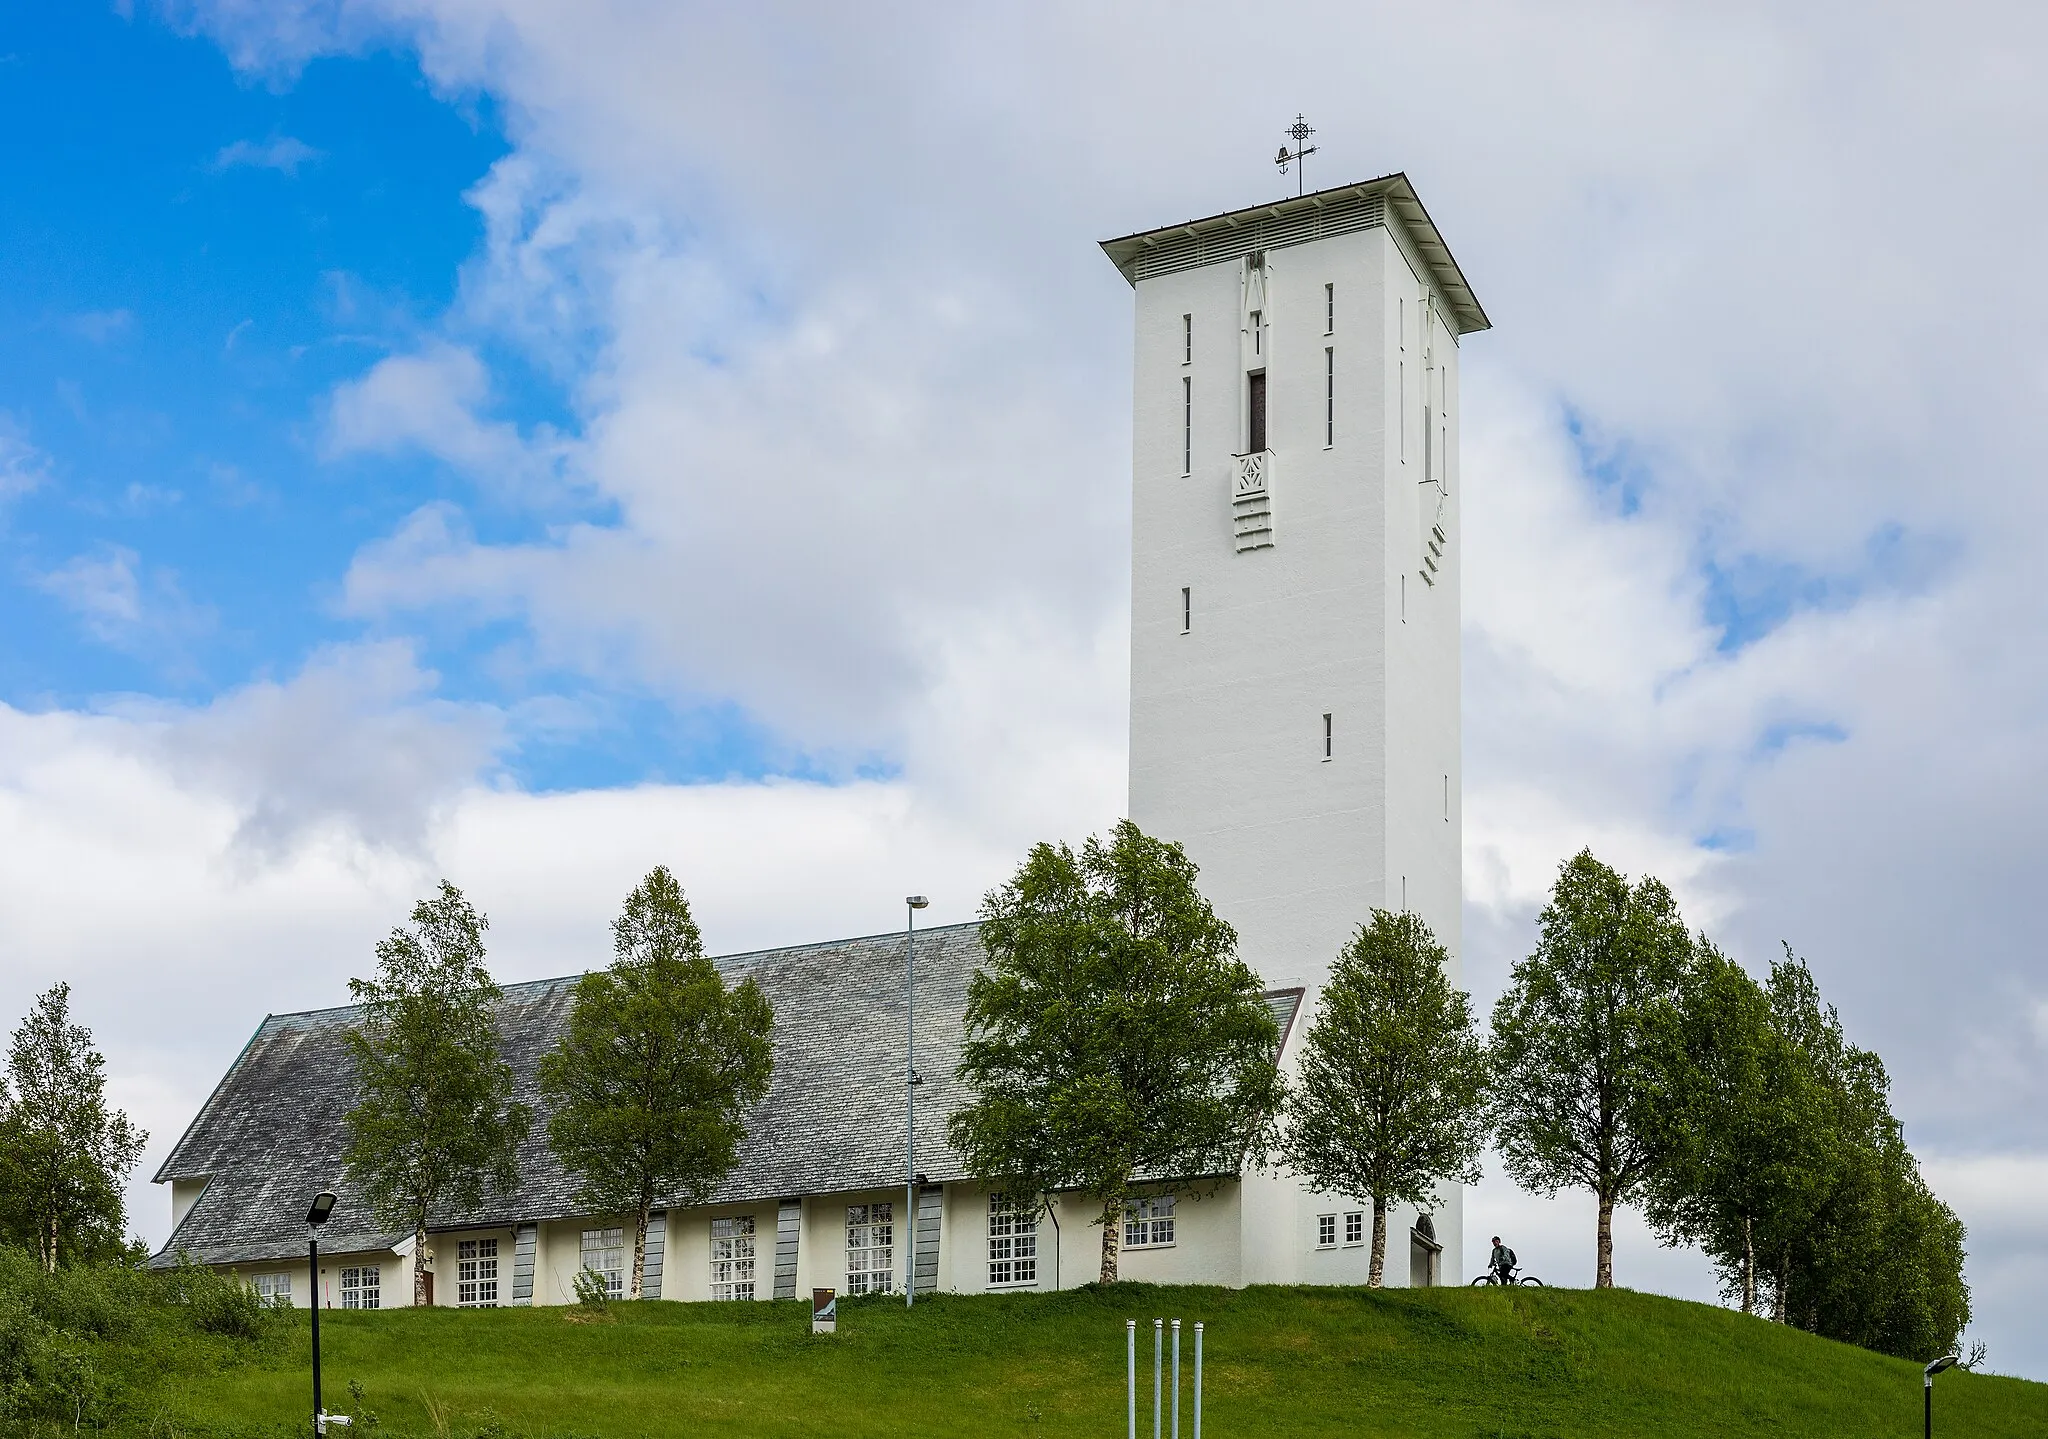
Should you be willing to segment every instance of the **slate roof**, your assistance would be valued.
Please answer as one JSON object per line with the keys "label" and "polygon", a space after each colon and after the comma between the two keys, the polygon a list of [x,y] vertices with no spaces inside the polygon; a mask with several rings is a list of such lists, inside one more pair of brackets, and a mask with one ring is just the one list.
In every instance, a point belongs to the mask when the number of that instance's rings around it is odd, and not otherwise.
{"label": "slate roof", "polygon": [[[730,981],[752,977],[775,1007],[775,1068],[769,1094],[750,1115],[738,1165],[708,1202],[733,1203],[896,1186],[904,1173],[904,936],[900,933],[720,957],[715,962]],[[297,1256],[305,1249],[304,1211],[311,1194],[332,1187],[339,1200],[320,1241],[329,1253],[387,1251],[404,1235],[379,1225],[343,1172],[344,1114],[353,1101],[352,1067],[340,1038],[361,1012],[353,1006],[267,1017],[155,1176],[157,1182],[205,1177],[210,1181],[154,1262],[169,1263],[180,1251],[205,1264],[234,1264]],[[507,1226],[577,1214],[576,1185],[549,1150],[536,1078],[537,1058],[554,1045],[567,1019],[577,976],[505,985],[499,1034],[519,1098],[536,1109],[536,1123],[519,1156],[520,1189],[470,1210],[436,1211],[431,1229]],[[968,981],[984,957],[976,924],[922,930],[917,936],[918,1170],[937,1183],[969,1177],[945,1139],[946,1121],[970,1099],[957,1076]],[[1300,1002],[1300,990],[1269,996],[1284,1041]]]}

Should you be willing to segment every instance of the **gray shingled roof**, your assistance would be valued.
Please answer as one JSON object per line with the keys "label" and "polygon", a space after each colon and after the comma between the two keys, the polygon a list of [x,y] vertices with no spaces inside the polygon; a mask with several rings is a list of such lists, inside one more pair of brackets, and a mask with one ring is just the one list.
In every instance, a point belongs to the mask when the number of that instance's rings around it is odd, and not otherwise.
{"label": "gray shingled roof", "polygon": [[[893,1186],[903,1177],[903,934],[893,934],[722,957],[715,962],[730,980],[752,976],[774,1006],[776,1067],[769,1094],[750,1116],[738,1166],[710,1199],[723,1204]],[[157,1263],[182,1252],[208,1264],[246,1263],[298,1255],[306,1243],[303,1216],[310,1195],[331,1186],[340,1199],[321,1241],[333,1253],[388,1250],[403,1235],[378,1224],[343,1172],[344,1113],[353,1101],[352,1067],[340,1038],[361,1011],[344,1007],[267,1017],[155,1176],[157,1181],[209,1178],[202,1196],[171,1235]],[[968,981],[984,957],[976,924],[921,931],[917,938],[918,1169],[936,1183],[969,1177],[945,1139],[946,1123],[970,1096],[956,1077]],[[499,1032],[520,1098],[544,1115],[535,1077],[538,1057],[555,1044],[567,1017],[577,977],[506,985]],[[519,1156],[520,1189],[474,1210],[433,1213],[431,1229],[507,1225],[578,1214],[574,1180],[555,1159],[539,1120]],[[1301,998],[1298,990],[1270,997],[1284,1039]]]}

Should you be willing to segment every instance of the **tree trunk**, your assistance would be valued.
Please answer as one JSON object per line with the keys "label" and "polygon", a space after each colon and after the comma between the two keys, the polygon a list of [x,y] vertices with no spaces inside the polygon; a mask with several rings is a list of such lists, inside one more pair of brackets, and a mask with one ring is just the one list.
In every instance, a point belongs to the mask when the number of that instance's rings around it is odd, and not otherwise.
{"label": "tree trunk", "polygon": [[639,1201],[635,1214],[636,1228],[630,1286],[628,1297],[633,1300],[641,1300],[645,1266],[647,1234],[651,1205],[649,1197],[643,1194]]}
{"label": "tree trunk", "polygon": [[43,1261],[46,1272],[53,1274],[57,1266],[58,1248],[58,1221],[53,1214],[49,1219],[43,1249]]}
{"label": "tree trunk", "polygon": [[1101,1221],[1103,1231],[1099,1280],[1103,1284],[1115,1283],[1118,1279],[1118,1250],[1124,1206],[1120,1197],[1105,1200]]}
{"label": "tree trunk", "polygon": [[1755,1255],[1752,1217],[1746,1214],[1743,1221],[1744,1233],[1744,1250],[1742,1272],[1742,1288],[1741,1309],[1745,1315],[1754,1313],[1756,1297],[1756,1278]]}
{"label": "tree trunk", "polygon": [[1596,1251],[1596,1289],[1613,1288],[1612,1257],[1612,1219],[1615,1201],[1609,1194],[1602,1192],[1599,1197],[1599,1204]]}
{"label": "tree trunk", "polygon": [[1790,1267],[1790,1247],[1788,1243],[1783,1248],[1780,1266],[1777,1275],[1773,1300],[1773,1319],[1780,1324],[1787,1322],[1787,1291]]}
{"label": "tree trunk", "polygon": [[1386,1202],[1383,1196],[1375,1195],[1373,1201],[1373,1218],[1368,1283],[1368,1288],[1381,1288],[1383,1284],[1386,1232]]}
{"label": "tree trunk", "polygon": [[427,1237],[423,1221],[415,1225],[413,1253],[414,1285],[413,1307],[425,1307],[428,1302],[428,1272],[426,1266],[427,1251],[426,1247]]}

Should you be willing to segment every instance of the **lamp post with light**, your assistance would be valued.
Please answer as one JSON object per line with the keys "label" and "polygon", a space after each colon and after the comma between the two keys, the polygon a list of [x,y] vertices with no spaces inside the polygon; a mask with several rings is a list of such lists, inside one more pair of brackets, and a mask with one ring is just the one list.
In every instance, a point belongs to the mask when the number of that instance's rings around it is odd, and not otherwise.
{"label": "lamp post with light", "polygon": [[905,1288],[906,1308],[914,1306],[916,1185],[915,1152],[915,1089],[919,1081],[915,1068],[914,980],[914,925],[916,912],[929,906],[929,899],[922,895],[906,896],[907,918],[906,941],[906,1021],[907,1030],[906,1067],[906,1203],[902,1232],[906,1239]]}
{"label": "lamp post with light", "polygon": [[1927,1439],[1931,1439],[1932,1429],[1932,1397],[1934,1376],[1958,1364],[1960,1360],[1958,1355],[1952,1353],[1940,1357],[1923,1367],[1923,1432]]}
{"label": "lamp post with light", "polygon": [[351,1419],[344,1415],[329,1415],[324,1411],[320,1343],[320,1320],[321,1296],[318,1242],[318,1231],[330,1216],[336,1201],[335,1193],[324,1191],[314,1198],[305,1217],[308,1230],[310,1283],[313,1417],[315,1436],[325,1436],[329,1424],[349,1425]]}

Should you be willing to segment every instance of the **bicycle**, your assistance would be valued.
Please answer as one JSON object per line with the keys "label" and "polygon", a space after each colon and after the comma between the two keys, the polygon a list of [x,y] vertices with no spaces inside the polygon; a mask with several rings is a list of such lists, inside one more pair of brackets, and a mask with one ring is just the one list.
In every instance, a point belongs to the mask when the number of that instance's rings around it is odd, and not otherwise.
{"label": "bicycle", "polygon": [[1533,1275],[1518,1275],[1518,1270],[1509,1272],[1505,1280],[1494,1271],[1490,1271],[1472,1280],[1472,1287],[1493,1286],[1499,1285],[1543,1287],[1541,1280]]}

